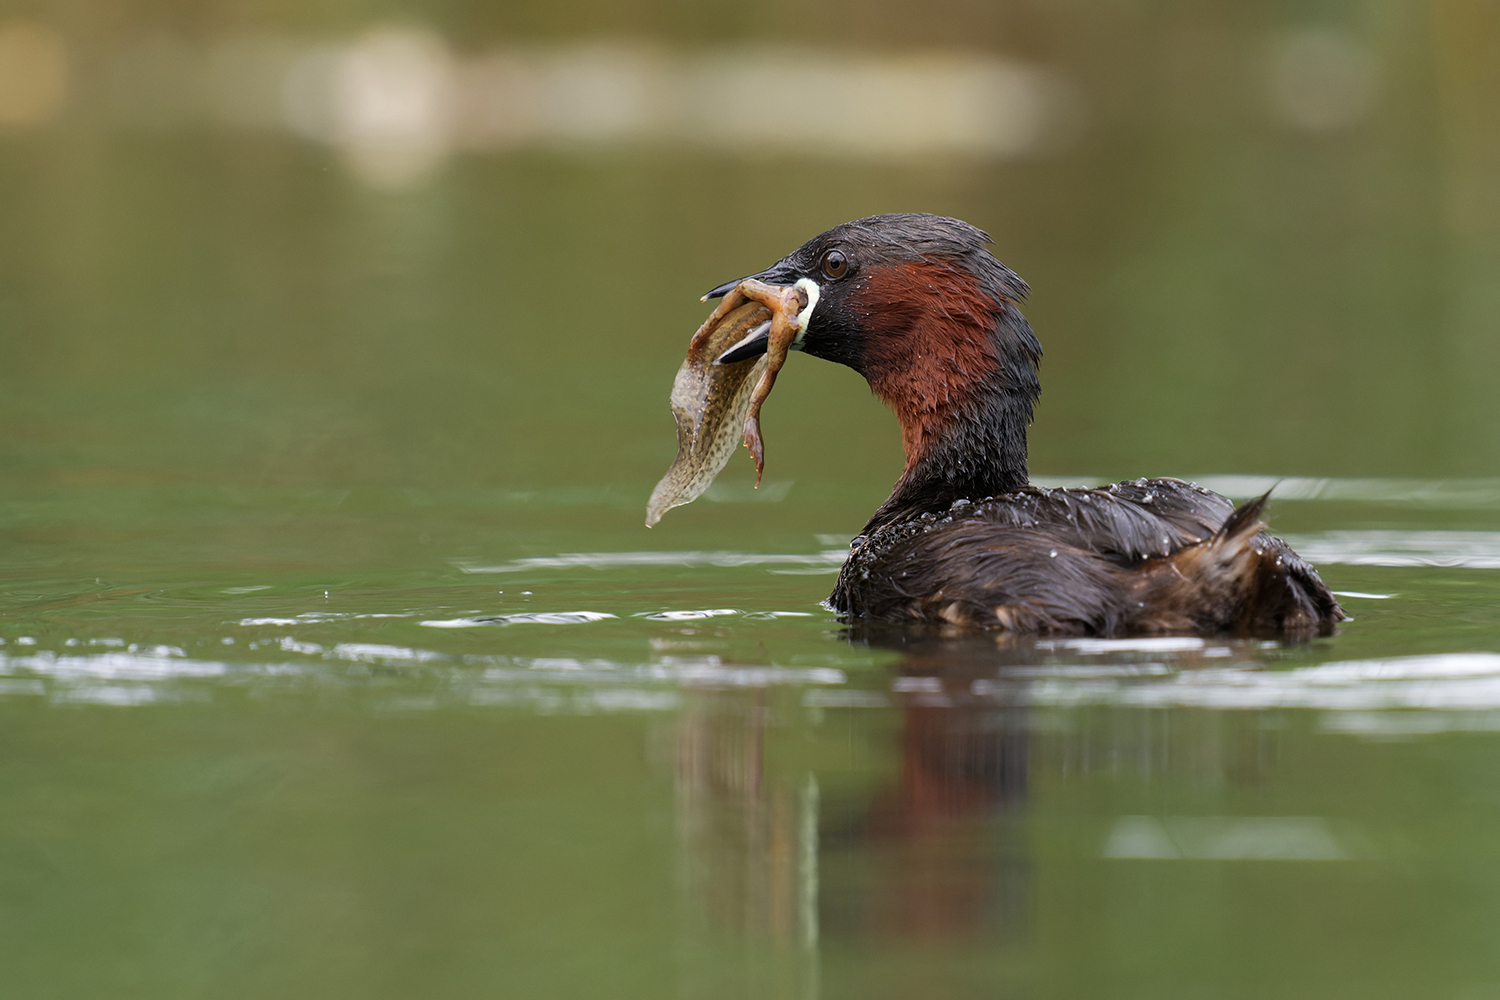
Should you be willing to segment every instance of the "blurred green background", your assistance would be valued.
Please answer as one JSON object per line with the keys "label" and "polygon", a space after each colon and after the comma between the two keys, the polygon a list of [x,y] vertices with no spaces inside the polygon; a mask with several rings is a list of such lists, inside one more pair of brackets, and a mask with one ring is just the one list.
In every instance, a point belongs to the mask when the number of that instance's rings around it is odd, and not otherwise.
{"label": "blurred green background", "polygon": [[[1034,286],[1027,310],[1046,348],[1032,468],[1046,474],[1488,475],[1500,458],[1500,337],[1500,11],[1482,0],[1371,3],[499,4],[63,3],[7,7],[0,74],[0,470],[11,485],[214,483],[234,486],[615,487],[644,496],[674,448],[665,394],[707,287],[766,265],[832,223],[877,212],[918,210],[960,216],[991,232],[996,253]],[[894,425],[851,372],[799,359],[766,412],[769,475],[803,484],[853,483],[874,502],[901,467]],[[927,112],[884,115],[881,79],[912,65],[936,79],[955,66],[1022,74],[1021,96],[933,141],[903,135]],[[719,105],[652,123],[651,108],[736,71],[740,89]],[[765,118],[734,126],[763,81],[767,114],[810,123],[796,143],[777,142]],[[411,160],[381,167],[382,143]]]}

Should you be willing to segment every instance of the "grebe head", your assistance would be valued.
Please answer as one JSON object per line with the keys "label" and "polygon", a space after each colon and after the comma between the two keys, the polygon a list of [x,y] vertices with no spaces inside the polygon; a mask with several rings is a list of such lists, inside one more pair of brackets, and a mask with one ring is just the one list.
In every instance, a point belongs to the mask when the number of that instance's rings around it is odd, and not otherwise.
{"label": "grebe head", "polygon": [[[900,419],[907,462],[903,482],[914,487],[915,480],[944,479],[950,486],[935,493],[956,497],[995,493],[1026,483],[1025,432],[1039,388],[1036,370],[1042,349],[1015,304],[1029,292],[1028,285],[987,251],[988,234],[961,220],[925,214],[889,214],[848,222],[822,233],[755,277],[770,284],[803,286],[810,296],[802,334],[794,347],[802,352],[846,365],[860,372]],[[720,361],[738,361],[765,352],[765,338],[736,345]],[[705,298],[727,294],[738,282],[730,282],[711,290]]]}

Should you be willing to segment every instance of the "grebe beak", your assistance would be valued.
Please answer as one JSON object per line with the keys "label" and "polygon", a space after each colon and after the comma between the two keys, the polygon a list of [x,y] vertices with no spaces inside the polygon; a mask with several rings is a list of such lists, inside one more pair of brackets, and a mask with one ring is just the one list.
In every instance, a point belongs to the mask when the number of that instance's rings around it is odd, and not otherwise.
{"label": "grebe beak", "polygon": [[[753,276],[736,282],[736,287],[748,281],[752,285],[750,297],[778,310],[784,310],[789,302],[800,311],[787,315],[781,312],[772,320],[761,323],[717,358],[715,364],[730,364],[765,355],[772,349],[771,339],[778,322],[790,322],[790,340],[786,328],[782,326],[781,338],[773,363],[776,370],[781,367],[787,351],[801,351],[804,334],[820,296],[820,286],[810,278],[800,277],[790,284],[774,285]],[[736,301],[731,298],[717,308],[722,311]],[[764,273],[787,272],[788,268],[778,268]],[[772,301],[767,301],[763,295],[772,295]],[[739,294],[744,295],[746,290],[742,288]]]}
{"label": "grebe beak", "polygon": [[795,268],[783,261],[761,272],[730,281],[715,287],[701,297],[701,301],[722,297],[732,291],[743,281],[752,278],[774,285],[791,285],[796,283],[801,276]]}
{"label": "grebe beak", "polygon": [[[708,301],[709,299],[720,298],[732,291],[745,278],[739,278],[717,286],[701,296],[700,301]],[[749,277],[760,277],[760,275],[746,276]]]}
{"label": "grebe beak", "polygon": [[744,338],[715,359],[715,364],[729,364],[764,355],[768,349],[771,321],[767,320],[756,327]]}

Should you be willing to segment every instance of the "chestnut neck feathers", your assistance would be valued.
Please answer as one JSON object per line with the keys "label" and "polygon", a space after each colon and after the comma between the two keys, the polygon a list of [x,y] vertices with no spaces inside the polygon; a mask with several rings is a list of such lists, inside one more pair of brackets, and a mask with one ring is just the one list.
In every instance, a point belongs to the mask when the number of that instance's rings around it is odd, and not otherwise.
{"label": "chestnut neck feathers", "polygon": [[870,527],[929,511],[945,510],[957,499],[977,500],[1027,485],[1027,430],[1039,390],[1036,367],[1041,351],[1032,330],[1009,296],[989,287],[959,262],[898,264],[876,273],[855,298],[855,309],[868,310],[867,344],[862,368],[872,388],[896,413],[902,428],[906,466],[890,497],[872,517]]}
{"label": "chestnut neck feathers", "polygon": [[[866,220],[831,231],[815,243],[837,237],[862,260],[861,271],[841,294],[824,298],[822,336],[810,336],[806,350],[855,367],[900,420],[907,463],[891,495],[872,517],[865,531],[924,512],[945,510],[957,499],[980,500],[1027,484],[1027,430],[1039,392],[1040,343],[1015,305],[1030,289],[985,249],[989,237],[967,223],[931,216],[898,216]],[[867,232],[840,232],[858,226]]]}

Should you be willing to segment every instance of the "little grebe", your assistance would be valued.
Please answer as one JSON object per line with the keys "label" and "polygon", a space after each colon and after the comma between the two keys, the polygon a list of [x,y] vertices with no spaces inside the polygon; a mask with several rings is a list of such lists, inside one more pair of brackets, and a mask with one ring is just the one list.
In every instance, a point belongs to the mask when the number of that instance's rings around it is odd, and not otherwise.
{"label": "little grebe", "polygon": [[[960,220],[923,214],[888,214],[850,222],[824,232],[753,279],[806,293],[794,350],[847,365],[860,373],[900,420],[907,465],[891,493],[855,539],[827,605],[849,616],[1041,632],[1105,635],[1178,631],[1325,632],[1347,616],[1311,565],[1266,531],[1260,520],[1266,497],[1237,508],[1225,497],[1176,479],[1141,479],[1098,489],[1043,489],[1028,484],[1027,434],[1039,388],[1040,344],[1016,304],[1030,288],[986,250],[988,234]],[[769,338],[765,327],[717,359],[728,364],[766,353]],[[738,280],[713,289],[705,298],[723,296],[741,286]]]}

